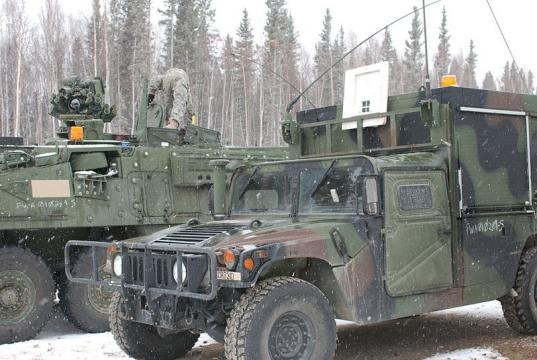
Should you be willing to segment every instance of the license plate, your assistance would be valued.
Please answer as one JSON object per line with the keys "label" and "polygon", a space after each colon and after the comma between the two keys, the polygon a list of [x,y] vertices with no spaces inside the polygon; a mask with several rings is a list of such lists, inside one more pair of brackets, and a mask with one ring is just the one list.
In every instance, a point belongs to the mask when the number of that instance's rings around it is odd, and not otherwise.
{"label": "license plate", "polygon": [[239,272],[233,272],[222,270],[217,270],[217,278],[218,280],[237,281],[241,281],[241,273]]}

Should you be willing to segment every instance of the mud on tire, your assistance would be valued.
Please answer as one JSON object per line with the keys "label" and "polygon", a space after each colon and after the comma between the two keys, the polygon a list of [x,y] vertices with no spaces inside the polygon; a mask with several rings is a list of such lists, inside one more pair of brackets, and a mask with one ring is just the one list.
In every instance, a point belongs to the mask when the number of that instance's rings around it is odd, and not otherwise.
{"label": "mud on tire", "polygon": [[262,281],[243,295],[232,311],[226,328],[225,343],[225,354],[227,360],[242,360],[257,359],[261,360],[280,359],[291,359],[295,360],[304,359],[321,360],[334,358],[336,344],[336,328],[333,311],[328,301],[322,292],[313,285],[305,281],[290,277],[277,277],[268,280]]}
{"label": "mud on tire", "polygon": [[134,358],[139,359],[157,360],[176,359],[181,357],[191,350],[199,338],[199,334],[194,334],[188,331],[162,337],[158,333],[156,329],[152,326],[127,320],[122,317],[122,295],[116,292],[113,296],[110,309],[110,325],[112,333],[116,342],[125,353]]}
{"label": "mud on tire", "polygon": [[516,277],[514,289],[517,296],[508,295],[500,299],[506,321],[515,330],[523,334],[533,335],[537,335],[537,247],[532,247],[524,252],[521,259]]}
{"label": "mud on tire", "polygon": [[[109,310],[113,292],[110,288],[103,286],[78,284],[68,281],[66,281],[60,290],[60,303],[63,310],[68,319],[78,328],[89,333],[95,333],[109,331]],[[82,252],[77,258],[73,265],[71,272],[73,276],[86,277],[91,277],[92,269],[92,255],[88,252]],[[98,258],[105,259],[105,255],[101,254]]]}
{"label": "mud on tire", "polygon": [[36,336],[46,324],[52,312],[55,286],[52,275],[48,267],[42,259],[26,249],[13,247],[0,248],[0,344],[27,340]]}

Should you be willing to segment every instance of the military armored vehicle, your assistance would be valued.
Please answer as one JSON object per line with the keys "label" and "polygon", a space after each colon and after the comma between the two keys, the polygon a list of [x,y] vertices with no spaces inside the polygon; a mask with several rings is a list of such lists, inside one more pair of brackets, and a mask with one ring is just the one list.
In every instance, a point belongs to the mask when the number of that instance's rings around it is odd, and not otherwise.
{"label": "military armored vehicle", "polygon": [[[456,87],[433,89],[430,98],[423,92],[389,97],[386,113],[364,113],[344,119],[341,105],[298,112],[294,119],[288,117],[282,126],[283,136],[290,146],[292,160],[259,163],[234,169],[229,193],[225,193],[226,161],[213,161],[215,186],[213,207],[217,220],[175,227],[147,236],[113,243],[71,241],[66,245],[67,273],[70,280],[83,284],[105,284],[116,288],[110,318],[113,335],[121,348],[135,358],[175,358],[189,351],[203,331],[224,342],[226,359],[331,359],[336,349],[336,317],[363,325],[497,299],[501,300],[506,320],[516,330],[525,334],[537,334],[537,232],[536,228],[537,144],[537,96],[506,93]],[[79,278],[68,270],[72,253],[83,248],[108,250],[105,268],[94,267],[91,277]]]}
{"label": "military armored vehicle", "polygon": [[[58,137],[41,146],[2,146],[0,150],[0,344],[32,338],[44,326],[51,312],[56,290],[59,289],[60,304],[72,322],[85,331],[96,332],[108,329],[108,309],[111,293],[104,287],[91,287],[65,282],[63,248],[68,239],[81,238],[105,241],[117,240],[150,233],[160,229],[186,222],[190,219],[210,220],[208,195],[212,182],[209,160],[224,157],[236,164],[249,159],[278,158],[285,155],[283,150],[226,148],[221,145],[219,132],[188,125],[185,134],[176,130],[160,128],[165,108],[156,102],[142,102],[136,127],[136,136],[111,134],[104,132],[104,125],[113,119],[116,112],[114,107],[104,103],[104,87],[100,78],[84,80],[74,77],[65,80],[57,94],[53,95],[51,115],[62,121],[58,131]],[[71,263],[73,272],[82,274],[92,268],[91,256],[81,251]]]}

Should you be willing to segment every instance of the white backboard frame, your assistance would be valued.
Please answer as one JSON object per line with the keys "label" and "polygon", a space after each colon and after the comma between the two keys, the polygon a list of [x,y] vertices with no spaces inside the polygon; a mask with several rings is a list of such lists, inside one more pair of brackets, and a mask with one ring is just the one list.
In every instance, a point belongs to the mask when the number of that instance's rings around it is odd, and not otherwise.
{"label": "white backboard frame", "polygon": [[[389,62],[381,62],[374,64],[360,67],[346,71],[345,76],[345,81],[343,111],[343,119],[350,118],[370,113],[382,113],[387,112],[388,100],[389,74]],[[367,119],[362,122],[364,128],[385,125],[388,119],[385,116],[380,118]],[[342,123],[342,130],[354,129],[357,127],[355,121]]]}

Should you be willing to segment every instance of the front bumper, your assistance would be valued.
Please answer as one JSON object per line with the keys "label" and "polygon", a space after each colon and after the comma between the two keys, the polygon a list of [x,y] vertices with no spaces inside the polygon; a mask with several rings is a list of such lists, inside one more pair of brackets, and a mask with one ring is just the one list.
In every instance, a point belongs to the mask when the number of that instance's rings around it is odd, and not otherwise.
{"label": "front bumper", "polygon": [[[118,249],[112,254],[107,254],[105,250],[109,248],[112,244],[105,242],[81,241],[69,241],[65,247],[65,269],[68,280],[80,284],[108,286],[123,290],[124,294],[129,288],[151,298],[163,295],[167,295],[207,301],[212,300],[216,297],[218,289],[216,254],[212,249],[189,245],[181,245],[122,243],[113,244]],[[71,255],[81,251],[89,251],[92,256],[93,264],[91,273],[85,274],[72,274]],[[111,256],[122,255],[122,274],[120,278],[111,276]],[[176,282],[173,277],[173,266],[175,262],[186,265],[186,278],[184,282],[180,280]],[[182,279],[182,266],[178,266],[178,279]]]}

